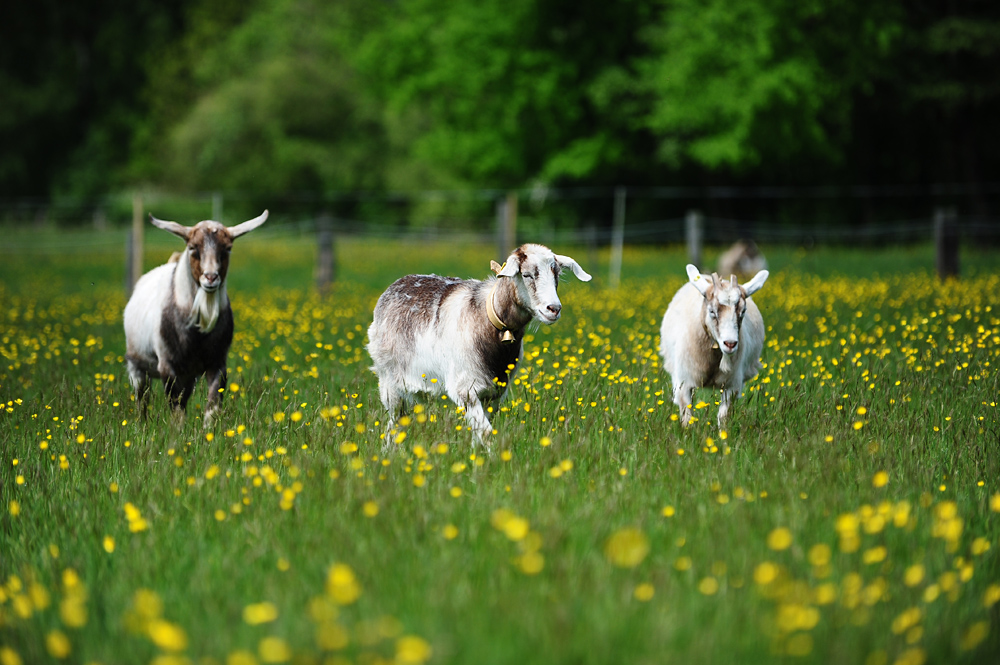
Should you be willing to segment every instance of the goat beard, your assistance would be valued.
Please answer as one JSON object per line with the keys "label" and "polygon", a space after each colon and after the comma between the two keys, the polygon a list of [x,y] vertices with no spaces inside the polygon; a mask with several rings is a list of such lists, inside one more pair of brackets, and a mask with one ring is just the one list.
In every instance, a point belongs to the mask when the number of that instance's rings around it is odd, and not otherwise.
{"label": "goat beard", "polygon": [[205,335],[213,330],[219,318],[222,287],[210,292],[198,287],[188,320],[188,325],[197,329]]}
{"label": "goat beard", "polygon": [[720,362],[720,371],[727,373],[731,373],[735,368],[736,353],[728,354],[723,353]]}

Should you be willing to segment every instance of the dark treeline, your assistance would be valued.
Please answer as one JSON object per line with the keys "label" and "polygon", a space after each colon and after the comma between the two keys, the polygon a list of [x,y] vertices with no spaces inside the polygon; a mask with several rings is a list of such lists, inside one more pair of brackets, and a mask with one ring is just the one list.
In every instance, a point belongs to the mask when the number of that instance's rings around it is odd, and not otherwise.
{"label": "dark treeline", "polygon": [[[7,6],[0,28],[0,198],[97,200],[110,193],[142,188],[181,193],[219,191],[253,206],[281,200],[361,219],[367,214],[417,219],[420,205],[371,193],[490,188],[739,187],[751,195],[645,201],[647,219],[679,214],[695,204],[716,217],[864,224],[928,214],[937,205],[955,205],[965,215],[988,219],[996,210],[1000,177],[1000,4],[984,1],[621,0],[612,3],[573,0],[178,0],[169,4],[152,0],[38,1]],[[751,193],[758,187],[818,187],[872,187],[870,196],[772,198]],[[610,220],[610,196],[561,199],[566,218]],[[475,217],[493,204],[471,199],[465,205]],[[931,195],[931,185],[961,185],[945,194]],[[917,196],[887,194],[897,185]]]}

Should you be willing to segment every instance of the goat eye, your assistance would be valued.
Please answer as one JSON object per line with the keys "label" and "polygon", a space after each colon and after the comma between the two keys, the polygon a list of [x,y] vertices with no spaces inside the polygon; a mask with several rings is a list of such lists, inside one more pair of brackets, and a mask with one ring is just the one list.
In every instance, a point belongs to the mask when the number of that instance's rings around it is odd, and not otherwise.
{"label": "goat eye", "polygon": [[200,255],[198,250],[193,248],[191,250],[191,256],[196,259],[198,259]]}
{"label": "goat eye", "polygon": [[523,277],[526,279],[533,279],[534,277],[534,275],[530,273],[523,273]]}

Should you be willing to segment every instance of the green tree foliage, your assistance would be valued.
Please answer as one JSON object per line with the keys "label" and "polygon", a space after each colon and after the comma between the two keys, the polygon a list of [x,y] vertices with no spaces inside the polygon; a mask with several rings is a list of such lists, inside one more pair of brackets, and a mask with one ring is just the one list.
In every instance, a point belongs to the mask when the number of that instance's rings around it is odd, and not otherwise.
{"label": "green tree foliage", "polygon": [[373,104],[345,57],[347,31],[363,22],[364,10],[346,3],[333,4],[308,0],[266,0],[234,29],[193,59],[192,75],[197,93],[174,125],[170,126],[160,146],[161,172],[166,181],[188,190],[218,189],[263,192],[306,191],[379,187],[384,169],[385,143],[379,108]]}
{"label": "green tree foliage", "polygon": [[68,2],[58,0],[5,3],[0,28],[0,162],[0,194],[8,196],[38,196],[53,193],[93,195],[119,184],[118,169],[129,157],[130,137],[143,112],[140,95],[145,79],[146,55],[162,46],[180,31],[184,1],[164,3],[153,0]]}
{"label": "green tree foliage", "polygon": [[568,185],[903,183],[980,182],[977,211],[986,212],[988,184],[1000,175],[1000,159],[992,147],[1000,138],[1000,90],[995,73],[1000,63],[1000,9],[985,0],[919,2],[840,0],[622,0],[616,3],[557,0],[398,0],[372,3],[361,0],[185,0],[171,4],[96,0],[88,5],[43,0],[13,4],[0,28],[0,141],[0,194],[98,193],[139,184],[191,191],[220,190],[261,194],[363,190]]}
{"label": "green tree foliage", "polygon": [[630,118],[617,115],[607,102],[610,89],[631,87],[630,63],[643,47],[633,37],[654,12],[648,3],[632,0],[614,3],[529,0],[481,0],[459,3],[440,0],[402,0],[393,6],[391,18],[361,41],[359,62],[395,115],[413,114],[423,128],[411,146],[414,158],[447,168],[470,182],[504,186],[518,185],[534,179],[561,180],[606,179],[627,164],[641,163],[644,155],[630,149],[639,137],[629,128]]}
{"label": "green tree foliage", "polygon": [[171,130],[187,116],[199,97],[212,84],[201,79],[197,74],[206,55],[227,39],[231,32],[251,15],[258,5],[257,0],[190,0],[183,14],[184,29],[178,36],[147,57],[146,78],[141,97],[145,112],[133,135],[131,155],[126,175],[131,182],[158,181],[163,177],[165,163],[169,160],[170,152],[166,140]]}
{"label": "green tree foliage", "polygon": [[899,8],[892,3],[829,2],[784,0],[672,0],[664,21],[645,33],[653,53],[642,62],[642,82],[655,101],[646,121],[658,138],[658,156],[668,165],[679,166],[686,157],[710,170],[726,168],[741,172],[762,166],[774,168],[798,163],[805,157],[833,162],[842,158],[842,147],[849,138],[852,96],[871,84],[901,31]]}

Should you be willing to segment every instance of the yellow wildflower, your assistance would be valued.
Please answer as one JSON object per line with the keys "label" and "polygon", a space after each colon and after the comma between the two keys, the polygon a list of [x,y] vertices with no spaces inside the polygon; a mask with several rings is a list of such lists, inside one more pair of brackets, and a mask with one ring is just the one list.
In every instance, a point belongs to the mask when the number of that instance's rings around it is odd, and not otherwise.
{"label": "yellow wildflower", "polygon": [[270,636],[262,639],[258,645],[258,652],[261,662],[266,663],[281,663],[286,662],[292,658],[292,651],[286,642],[282,639],[277,637]]}
{"label": "yellow wildflower", "polygon": [[243,609],[243,618],[246,623],[250,625],[258,625],[271,622],[277,619],[278,615],[278,611],[275,605],[269,602],[259,603],[248,605]]}
{"label": "yellow wildflower", "polygon": [[778,527],[771,531],[767,537],[767,546],[771,549],[777,551],[781,551],[790,547],[793,541],[793,537],[790,530],[784,527]]}
{"label": "yellow wildflower", "polygon": [[649,540],[643,532],[635,528],[623,528],[611,535],[606,542],[604,552],[607,559],[615,566],[629,568],[637,566],[647,555],[650,549]]}
{"label": "yellow wildflower", "polygon": [[395,660],[398,665],[420,665],[430,659],[433,651],[429,643],[419,636],[405,635],[396,640],[396,656]]}

